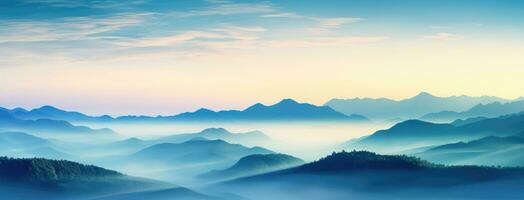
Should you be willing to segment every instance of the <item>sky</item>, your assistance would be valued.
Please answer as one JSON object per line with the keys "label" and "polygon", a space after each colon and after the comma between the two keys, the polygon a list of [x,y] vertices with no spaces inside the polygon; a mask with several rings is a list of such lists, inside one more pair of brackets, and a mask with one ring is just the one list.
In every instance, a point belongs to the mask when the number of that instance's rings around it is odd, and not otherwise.
{"label": "sky", "polygon": [[1,0],[0,5],[0,106],[33,108],[47,104],[91,114],[170,114],[195,110],[202,107],[218,110],[225,109],[241,109],[257,102],[272,104],[286,97],[320,105],[332,98],[385,97],[396,99],[408,98],[424,90],[438,96],[465,95],[477,96],[486,95],[514,98],[524,95],[524,1],[516,0],[327,0],[234,1],[230,0],[75,0]]}

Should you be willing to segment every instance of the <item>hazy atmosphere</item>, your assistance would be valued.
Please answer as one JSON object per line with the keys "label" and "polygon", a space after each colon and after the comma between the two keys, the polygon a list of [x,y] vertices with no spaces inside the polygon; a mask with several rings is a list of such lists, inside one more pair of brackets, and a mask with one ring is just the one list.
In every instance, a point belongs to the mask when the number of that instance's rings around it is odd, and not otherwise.
{"label": "hazy atmosphere", "polygon": [[361,199],[368,200],[393,199],[521,199],[524,194],[524,56],[524,0],[328,0],[324,1],[262,0],[128,0],[1,0],[0,5],[0,198],[19,200],[47,199],[60,200],[294,200],[310,199],[329,200]]}
{"label": "hazy atmosphere", "polygon": [[171,114],[195,110],[202,107],[217,109],[239,109],[256,102],[275,103],[284,97],[321,105],[332,98],[367,97],[401,99],[411,97],[424,90],[440,96],[463,95],[490,95],[512,98],[520,96],[524,61],[520,58],[524,51],[523,39],[524,25],[521,1],[462,0],[457,2],[432,0],[416,2],[407,0],[389,1],[283,1],[164,1],[149,0],[125,1],[7,0],[0,2],[0,84],[8,87],[0,87],[0,104],[9,107],[37,107],[48,104],[92,114]]}

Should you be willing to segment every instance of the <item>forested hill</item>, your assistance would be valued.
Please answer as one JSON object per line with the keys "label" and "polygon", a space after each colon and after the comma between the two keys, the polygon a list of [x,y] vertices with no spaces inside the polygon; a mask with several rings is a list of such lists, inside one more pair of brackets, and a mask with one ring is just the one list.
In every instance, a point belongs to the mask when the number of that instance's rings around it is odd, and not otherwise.
{"label": "forested hill", "polygon": [[84,178],[89,178],[113,176],[124,176],[118,172],[91,165],[86,165],[74,162],[63,160],[53,160],[38,158],[16,158],[0,157],[0,181],[12,181],[26,183],[50,183],[58,181],[72,180]]}

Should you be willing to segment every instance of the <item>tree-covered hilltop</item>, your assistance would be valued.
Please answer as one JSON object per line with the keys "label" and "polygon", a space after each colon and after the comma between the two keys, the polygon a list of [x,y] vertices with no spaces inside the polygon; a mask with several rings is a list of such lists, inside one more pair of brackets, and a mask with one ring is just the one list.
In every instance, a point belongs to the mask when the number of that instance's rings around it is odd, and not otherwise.
{"label": "tree-covered hilltop", "polygon": [[202,178],[213,179],[224,179],[233,178],[258,174],[265,173],[298,166],[304,164],[305,162],[298,158],[289,155],[283,154],[254,154],[243,157],[239,160],[232,166],[226,169],[222,170],[214,170],[210,172],[198,176]]}
{"label": "tree-covered hilltop", "polygon": [[123,176],[118,172],[91,165],[86,165],[74,162],[63,160],[52,160],[40,158],[16,158],[0,157],[0,181],[8,181],[36,183],[50,183],[58,181],[72,180],[82,178],[90,178],[112,176]]}
{"label": "tree-covered hilltop", "polygon": [[372,152],[364,151],[353,151],[349,152],[344,151],[340,152],[335,152],[317,161],[303,165],[295,170],[317,172],[327,171],[331,172],[364,169],[379,169],[402,170],[424,169],[429,168],[444,167],[441,165],[434,164],[418,158],[402,155],[380,155]]}

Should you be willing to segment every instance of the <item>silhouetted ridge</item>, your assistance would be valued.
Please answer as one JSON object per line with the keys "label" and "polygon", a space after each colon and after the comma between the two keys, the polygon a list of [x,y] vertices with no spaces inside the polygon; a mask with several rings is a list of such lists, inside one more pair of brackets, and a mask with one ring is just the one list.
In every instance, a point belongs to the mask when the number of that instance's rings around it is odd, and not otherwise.
{"label": "silhouetted ridge", "polygon": [[251,106],[243,110],[226,110],[217,112],[205,109],[201,109],[194,112],[188,112],[173,116],[166,117],[166,119],[177,120],[210,120],[214,121],[231,120],[235,121],[256,120],[268,121],[275,120],[327,120],[360,121],[367,121],[368,119],[364,116],[353,114],[348,116],[338,112],[327,106],[316,106],[312,104],[304,103],[300,103],[292,99],[284,99],[273,105],[268,106],[258,103]]}
{"label": "silhouetted ridge", "polygon": [[205,134],[203,135],[208,134],[233,134],[231,133],[225,129],[223,128],[207,128],[203,130],[199,133],[196,134]]}
{"label": "silhouetted ridge", "polygon": [[461,112],[469,109],[478,104],[486,104],[496,102],[510,102],[511,100],[488,96],[472,97],[461,95],[463,96],[458,96],[440,97],[432,95],[426,92],[422,92],[408,99],[396,100],[382,98],[375,99],[369,98],[337,99],[333,99],[324,104],[334,109],[339,112],[349,115],[355,113],[361,114],[373,120],[388,120],[397,118],[406,119],[412,119],[419,118],[429,113],[434,113],[446,110],[446,111]]}

